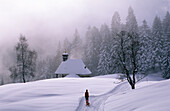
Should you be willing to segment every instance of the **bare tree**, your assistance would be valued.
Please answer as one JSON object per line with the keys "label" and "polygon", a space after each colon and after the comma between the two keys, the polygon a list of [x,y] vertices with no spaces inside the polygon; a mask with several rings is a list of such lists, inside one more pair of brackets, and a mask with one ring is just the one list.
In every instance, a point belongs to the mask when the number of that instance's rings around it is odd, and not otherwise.
{"label": "bare tree", "polygon": [[[117,33],[118,38],[117,36],[117,46],[116,48],[117,56],[120,62],[121,63],[124,70],[125,75],[126,73],[127,80],[131,86],[132,89],[135,89],[135,85],[137,81],[136,79],[136,75],[138,72],[138,53],[139,47],[138,34],[136,33],[129,33],[125,31],[121,31],[118,35]],[[131,75],[132,73],[132,77]]]}
{"label": "bare tree", "polygon": [[16,58],[17,56],[16,61],[17,61],[15,65],[9,68],[9,69],[11,73],[10,77],[12,78],[13,82],[17,82],[21,81],[25,83],[26,82],[32,79],[34,76],[36,64],[37,54],[35,51],[30,50],[28,46],[29,46],[27,42],[27,39],[22,35],[20,35],[19,41],[16,46],[15,48],[16,54]]}

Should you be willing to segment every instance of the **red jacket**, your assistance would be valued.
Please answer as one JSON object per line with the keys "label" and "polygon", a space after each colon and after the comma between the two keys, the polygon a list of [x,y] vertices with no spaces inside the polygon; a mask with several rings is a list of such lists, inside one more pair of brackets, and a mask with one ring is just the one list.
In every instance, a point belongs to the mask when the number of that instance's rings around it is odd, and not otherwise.
{"label": "red jacket", "polygon": [[85,95],[85,97],[88,98],[89,96],[89,94],[86,90]]}

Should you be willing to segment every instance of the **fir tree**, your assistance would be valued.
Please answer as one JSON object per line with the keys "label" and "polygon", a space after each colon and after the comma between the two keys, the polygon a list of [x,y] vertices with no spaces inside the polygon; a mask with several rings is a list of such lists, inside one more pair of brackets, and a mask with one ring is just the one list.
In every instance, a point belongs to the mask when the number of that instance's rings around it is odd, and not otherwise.
{"label": "fir tree", "polygon": [[134,12],[132,8],[133,7],[129,7],[128,11],[128,15],[126,19],[126,31],[130,33],[138,33],[138,26],[136,18],[134,14]]}
{"label": "fir tree", "polygon": [[151,31],[148,25],[147,24],[147,23],[144,19],[142,26],[140,28],[140,40],[139,38],[140,43],[140,47],[139,51],[140,55],[140,59],[139,63],[140,65],[140,69],[139,69],[141,73],[146,73],[150,68],[151,70],[151,57],[152,47],[151,42],[152,44],[151,35]]}
{"label": "fir tree", "polygon": [[118,12],[115,12],[112,18],[111,26],[111,30],[112,36],[113,36],[120,32],[121,28],[121,20]]}
{"label": "fir tree", "polygon": [[97,68],[99,59],[100,51],[100,47],[102,39],[99,31],[96,27],[90,28],[90,26],[86,34],[86,38],[85,49],[84,58],[83,56],[84,60],[84,61],[87,66],[92,72],[93,75],[97,75],[98,74],[97,72]]}
{"label": "fir tree", "polygon": [[170,78],[170,15],[168,11],[163,21],[163,37],[164,41],[163,46],[163,51],[162,56],[163,54],[162,62],[161,66],[162,66],[163,73],[163,77],[166,78]]}
{"label": "fir tree", "polygon": [[48,69],[47,65],[48,65],[46,61],[44,60],[38,60],[37,65],[36,73],[35,80],[40,80],[49,78],[48,77]]}
{"label": "fir tree", "polygon": [[105,23],[103,26],[102,24],[100,31],[102,39],[102,41],[100,49],[99,61],[97,69],[98,69],[98,73],[101,74],[109,74],[110,72],[111,65],[110,63],[111,59],[110,50],[110,42],[111,38],[110,31],[107,25]]}
{"label": "fir tree", "polygon": [[70,41],[66,38],[64,40],[63,47],[63,51],[66,51],[69,55],[71,52],[71,45]]}
{"label": "fir tree", "polygon": [[71,47],[71,54],[70,54],[72,58],[82,58],[82,41],[78,32],[76,28],[74,35],[72,36],[74,37]]}
{"label": "fir tree", "polygon": [[115,52],[116,50],[116,43],[118,39],[118,38],[117,34],[120,33],[122,25],[121,27],[121,20],[118,12],[115,12],[112,18],[111,27],[111,37],[109,45],[110,45],[110,52],[109,52],[111,57],[110,61],[109,65],[110,63],[110,71],[108,72],[113,73],[117,73],[122,72],[122,68],[118,61],[117,57],[118,57],[117,53]]}
{"label": "fir tree", "polygon": [[160,71],[161,69],[161,62],[163,50],[163,40],[164,42],[163,37],[163,33],[162,26],[160,18],[156,16],[153,23],[152,30],[152,47],[153,45],[152,50],[152,64],[153,64],[152,66],[154,71],[157,71],[155,70]]}

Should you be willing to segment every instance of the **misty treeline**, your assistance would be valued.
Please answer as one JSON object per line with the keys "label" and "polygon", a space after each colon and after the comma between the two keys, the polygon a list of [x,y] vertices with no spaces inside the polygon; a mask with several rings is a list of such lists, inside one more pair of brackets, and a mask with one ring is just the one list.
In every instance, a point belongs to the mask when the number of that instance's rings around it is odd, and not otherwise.
{"label": "misty treeline", "polygon": [[126,19],[126,24],[121,23],[121,19],[118,12],[115,12],[112,18],[111,24],[111,28],[105,24],[101,25],[100,30],[95,27],[89,28],[86,34],[86,42],[84,46],[84,54],[83,59],[89,69],[96,75],[101,74],[124,73],[128,70],[130,74],[135,73],[147,74],[150,72],[158,72],[162,71],[163,75],[162,76],[166,78],[170,78],[169,53],[170,55],[170,15],[168,11],[165,17],[161,22],[160,17],[156,16],[154,20],[151,28],[148,26],[146,20],[144,20],[142,26],[138,26],[138,24],[132,8],[130,7],[128,10],[128,15]]}
{"label": "misty treeline", "polygon": [[170,68],[169,64],[170,50],[170,15],[168,11],[162,21],[158,16],[155,17],[151,29],[147,23],[145,19],[140,27],[139,27],[133,10],[130,6],[128,10],[128,15],[126,19],[126,24],[121,23],[121,19],[118,12],[115,12],[112,18],[111,24],[111,28],[105,24],[101,25],[100,30],[95,27],[89,27],[86,36],[86,42],[84,46],[84,50],[83,59],[87,66],[93,73],[93,75],[108,74],[121,73],[125,74],[126,77],[133,90],[135,89],[135,85],[142,77],[137,76],[137,74],[143,74],[143,77],[149,73],[162,72],[162,76],[165,78],[170,78]]}
{"label": "misty treeline", "polygon": [[[117,12],[114,13],[110,26],[106,24],[101,25],[100,29],[94,26],[94,27],[89,26],[85,35],[84,41],[76,29],[72,37],[74,37],[72,41],[70,41],[66,38],[62,43],[58,42],[57,50],[55,56],[49,56],[44,59],[38,59],[35,65],[31,65],[33,73],[31,72],[24,72],[20,66],[23,67],[21,63],[18,61],[14,68],[9,70],[16,71],[15,67],[19,68],[20,74],[18,75],[12,74],[11,77],[15,81],[15,76],[21,79],[23,78],[23,73],[24,73],[29,82],[30,79],[35,80],[51,78],[56,77],[54,73],[62,60],[62,53],[66,51],[71,57],[76,58],[82,58],[84,62],[87,66],[92,72],[92,76],[110,74],[118,73],[122,73],[126,75],[128,81],[134,90],[135,84],[138,80],[136,80],[136,75],[139,74],[147,75],[148,73],[162,72],[162,76],[165,78],[170,78],[170,68],[169,64],[170,50],[170,15],[168,11],[162,21],[157,15],[154,19],[153,23],[151,27],[149,27],[146,20],[143,20],[142,26],[138,26],[138,24],[133,10],[130,6],[128,10],[128,15],[126,19],[126,24],[122,23],[119,13]],[[36,62],[37,55],[34,50],[35,54],[31,59]],[[35,64],[34,62],[31,64]]]}

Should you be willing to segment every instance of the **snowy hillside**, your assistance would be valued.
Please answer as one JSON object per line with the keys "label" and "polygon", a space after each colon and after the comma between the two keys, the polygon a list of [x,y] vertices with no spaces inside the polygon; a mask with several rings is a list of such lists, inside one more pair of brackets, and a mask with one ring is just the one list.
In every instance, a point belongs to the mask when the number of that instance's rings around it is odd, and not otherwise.
{"label": "snowy hillside", "polygon": [[[170,88],[170,80],[164,80],[158,82],[159,78],[151,77],[145,81],[138,83],[135,90],[131,90],[127,82],[120,83],[120,81],[114,78],[115,76],[102,76],[104,77],[84,78],[71,78],[53,79],[43,80],[35,82],[11,84],[8,85],[0,86],[0,111],[87,111],[85,110],[92,111],[132,111],[152,111],[150,110],[159,111],[166,111],[170,110],[169,103],[170,105],[170,94],[169,96]],[[85,107],[84,93],[86,89],[89,89],[90,95],[90,103],[91,103],[90,107]],[[156,81],[147,81],[151,79]],[[108,77],[113,77],[109,79]]]}

